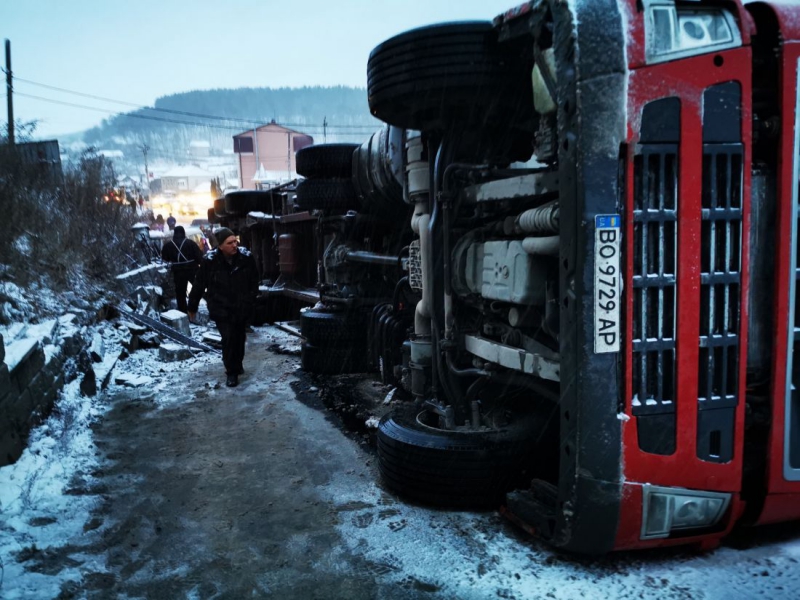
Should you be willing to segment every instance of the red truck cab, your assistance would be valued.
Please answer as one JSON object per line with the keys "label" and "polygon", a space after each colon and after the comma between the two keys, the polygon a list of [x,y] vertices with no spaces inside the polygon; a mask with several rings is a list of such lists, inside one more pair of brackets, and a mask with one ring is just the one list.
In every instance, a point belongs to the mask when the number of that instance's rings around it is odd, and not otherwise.
{"label": "red truck cab", "polygon": [[[577,3],[561,15],[554,5],[556,61],[570,80],[564,95],[575,107],[559,107],[561,176],[573,182],[576,212],[570,215],[561,203],[562,226],[572,229],[578,249],[565,259],[562,289],[574,289],[574,319],[562,312],[562,327],[574,335],[569,388],[565,389],[562,350],[562,460],[557,504],[542,528],[542,508],[530,491],[510,493],[507,512],[566,548],[591,552],[700,542],[713,544],[739,523],[769,523],[800,518],[800,405],[796,393],[796,331],[798,140],[798,6],[787,3],[645,1]],[[607,319],[620,318],[620,346],[597,346],[603,331],[590,312],[601,312],[603,263],[599,214],[621,216],[620,305]],[[518,27],[513,13],[497,22],[502,31]]]}

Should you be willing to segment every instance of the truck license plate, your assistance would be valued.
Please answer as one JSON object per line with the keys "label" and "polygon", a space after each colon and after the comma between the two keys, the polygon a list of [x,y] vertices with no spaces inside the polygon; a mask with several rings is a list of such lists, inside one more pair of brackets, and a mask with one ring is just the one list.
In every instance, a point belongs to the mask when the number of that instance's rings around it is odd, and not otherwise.
{"label": "truck license plate", "polygon": [[621,285],[620,262],[621,234],[621,219],[619,215],[597,215],[595,219],[595,308],[594,313],[595,317],[594,350],[596,354],[603,353],[620,352],[620,323]]}

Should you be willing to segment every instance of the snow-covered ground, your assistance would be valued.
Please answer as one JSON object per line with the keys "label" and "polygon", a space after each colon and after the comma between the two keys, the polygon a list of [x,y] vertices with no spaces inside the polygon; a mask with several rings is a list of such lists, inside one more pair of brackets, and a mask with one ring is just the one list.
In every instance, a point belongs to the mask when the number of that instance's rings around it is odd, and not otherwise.
{"label": "snow-covered ground", "polygon": [[22,553],[58,546],[82,533],[82,529],[96,501],[94,496],[68,494],[69,486],[74,477],[90,473],[96,465],[96,450],[93,445],[90,426],[101,410],[101,400],[81,396],[77,379],[64,388],[56,409],[45,423],[32,432],[28,447],[16,464],[0,468],[0,555],[2,574],[0,581],[0,595],[5,598],[30,597],[29,593],[36,591],[44,598],[57,596],[61,581],[78,575],[71,569],[66,569],[54,577],[47,574],[27,572],[17,558]]}
{"label": "snow-covered ground", "polygon": [[[382,568],[375,576],[408,588],[424,597],[473,598],[495,597],[518,598],[794,598],[800,588],[800,540],[762,543],[743,550],[727,547],[704,554],[676,551],[584,559],[565,556],[515,531],[496,514],[436,511],[392,500],[383,523],[373,509],[387,503],[384,489],[351,473],[341,472],[319,492],[338,505],[353,507],[336,527],[345,544],[340,551],[333,550],[320,569],[337,569],[336,552],[360,555]],[[218,357],[204,354],[173,368],[160,362],[156,350],[140,350],[115,366],[109,389],[93,398],[82,396],[75,381],[64,389],[51,416],[31,434],[29,446],[15,464],[0,469],[0,598],[56,598],[65,581],[78,579],[89,564],[99,571],[105,570],[104,556],[80,556],[86,562],[51,573],[26,570],[25,556],[72,543],[79,543],[100,497],[84,492],[77,494],[71,489],[79,480],[85,486],[98,466],[100,453],[93,443],[92,423],[107,409],[106,398],[123,387],[150,381],[139,389],[164,411],[176,403],[196,401],[192,394],[163,394],[167,386]],[[296,339],[274,328],[262,328],[257,332],[274,344],[290,347]],[[119,332],[107,324],[101,328],[112,352],[119,339]],[[298,416],[314,411],[298,404]]]}
{"label": "snow-covered ground", "polygon": [[[120,351],[121,332],[107,323],[96,329],[102,335],[106,349],[106,359],[94,367],[100,381],[111,368],[109,388],[93,397],[84,396],[79,389],[80,377],[63,388],[49,417],[30,433],[28,445],[16,463],[0,468],[0,598],[56,598],[64,581],[80,579],[79,567],[66,568],[55,574],[29,571],[20,559],[31,553],[63,545],[81,536],[99,499],[96,495],[74,492],[72,486],[79,481],[83,486],[98,466],[100,453],[93,443],[92,426],[107,408],[106,398],[120,387],[147,387],[146,392],[159,406],[168,406],[176,396],[159,393],[168,385],[167,368],[158,359],[157,350],[141,350],[128,357],[122,366],[114,362]],[[10,364],[18,361],[14,336],[23,330],[27,340],[35,340],[41,328],[18,323],[0,329],[8,345],[4,363]],[[200,355],[190,361],[195,365],[219,358],[209,355]],[[80,563],[83,568],[99,558],[85,555],[86,562]],[[39,339],[47,351],[47,339]]]}

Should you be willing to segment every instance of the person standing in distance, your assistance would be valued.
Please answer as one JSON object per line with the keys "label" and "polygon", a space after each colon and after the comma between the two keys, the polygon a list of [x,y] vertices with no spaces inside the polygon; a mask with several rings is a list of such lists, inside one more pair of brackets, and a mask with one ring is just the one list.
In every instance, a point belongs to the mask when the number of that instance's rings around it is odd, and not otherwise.
{"label": "person standing in distance", "polygon": [[164,261],[171,263],[171,269],[174,279],[177,305],[177,309],[182,312],[187,313],[187,286],[189,282],[193,282],[203,256],[203,252],[193,240],[186,238],[184,226],[175,226],[172,240],[166,243],[161,252],[161,256]]}
{"label": "person standing in distance", "polygon": [[190,320],[194,320],[201,297],[205,297],[208,307],[210,319],[215,321],[222,340],[223,362],[227,376],[226,385],[232,387],[238,385],[238,376],[243,373],[242,363],[245,350],[246,328],[253,315],[258,288],[258,274],[255,261],[252,255],[247,249],[239,247],[235,234],[229,228],[222,228],[216,232],[218,247],[206,254],[202,261],[189,297],[188,313]]}
{"label": "person standing in distance", "polygon": [[176,226],[176,220],[174,216],[170,213],[168,218],[166,222],[169,229],[170,230],[174,230]]}

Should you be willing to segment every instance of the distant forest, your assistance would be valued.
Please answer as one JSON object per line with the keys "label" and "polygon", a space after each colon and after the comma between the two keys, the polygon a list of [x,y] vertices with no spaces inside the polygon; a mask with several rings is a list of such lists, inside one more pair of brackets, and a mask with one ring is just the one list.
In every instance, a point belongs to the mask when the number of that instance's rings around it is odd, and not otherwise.
{"label": "distant forest", "polygon": [[312,135],[317,143],[323,142],[323,136],[328,142],[364,140],[381,124],[369,114],[366,90],[342,86],[296,88],[250,88],[199,90],[170,95],[156,99],[154,109],[141,109],[107,119],[98,126],[84,132],[83,141],[93,146],[105,148],[121,148],[135,144],[145,144],[166,150],[170,148],[185,149],[191,140],[205,140],[211,143],[212,152],[231,148],[233,135],[273,121],[281,125]]}

